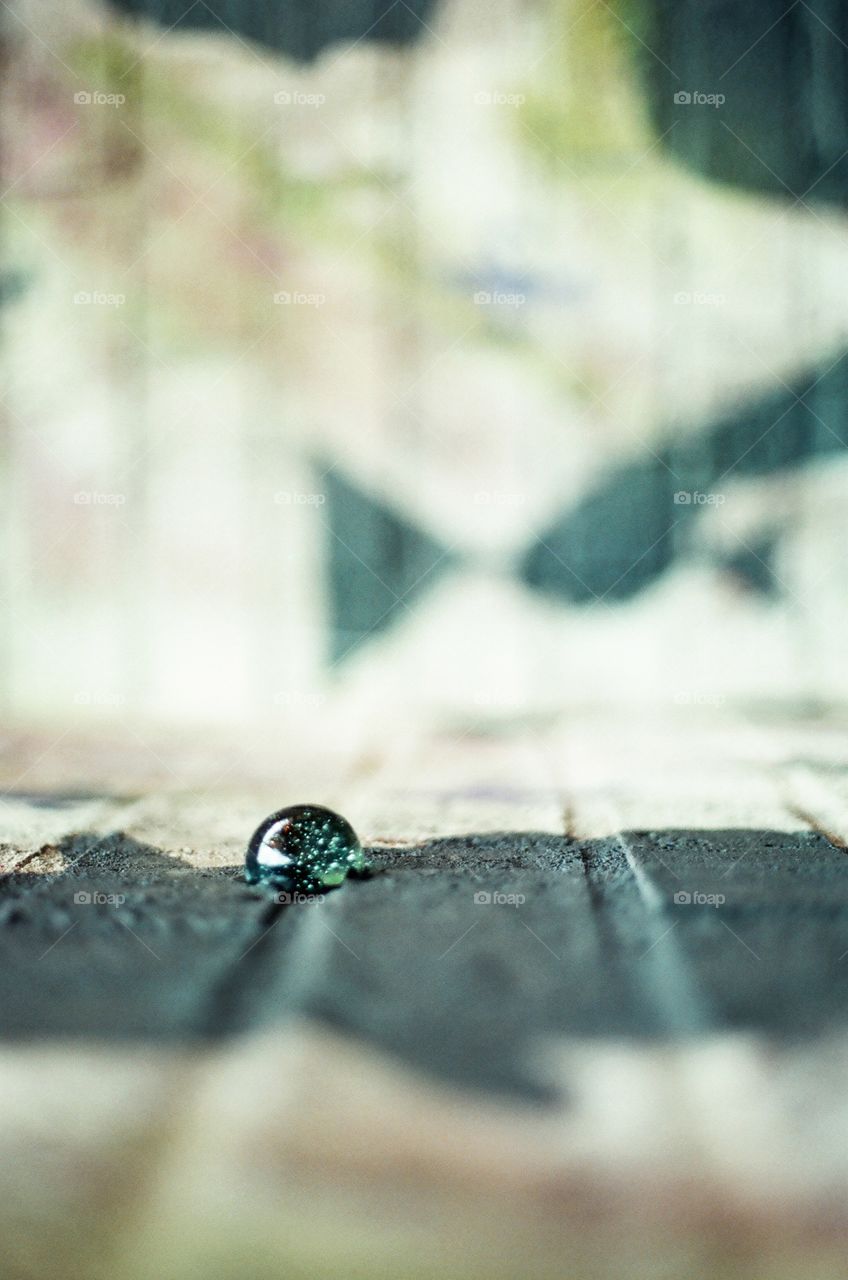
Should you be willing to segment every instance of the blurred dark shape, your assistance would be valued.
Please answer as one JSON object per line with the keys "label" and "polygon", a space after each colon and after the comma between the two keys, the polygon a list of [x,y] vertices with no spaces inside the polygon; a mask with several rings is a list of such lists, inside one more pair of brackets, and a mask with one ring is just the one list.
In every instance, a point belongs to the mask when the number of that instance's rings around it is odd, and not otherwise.
{"label": "blurred dark shape", "polygon": [[848,199],[848,6],[841,0],[802,0],[792,5],[780,0],[656,0],[638,9],[637,34],[644,44],[633,41],[656,128],[665,135],[664,145],[678,158],[702,174],[731,184],[798,200],[828,201],[844,205]]}
{"label": "blurred dark shape", "polygon": [[623,601],[644,589],[680,557],[693,553],[693,527],[701,513],[721,503],[726,485],[733,480],[774,474],[848,447],[848,351],[838,358],[798,379],[793,385],[731,412],[702,433],[657,447],[656,451],[608,474],[596,489],[541,534],[524,559],[521,574],[528,586],[574,603],[589,603],[600,598]]}
{"label": "blurred dark shape", "polygon": [[129,0],[113,0],[114,4],[124,11],[155,22],[169,30],[198,30],[229,31],[239,37],[257,41],[268,48],[302,61],[313,59],[327,46],[335,42],[365,39],[401,44],[412,42],[422,34],[433,7],[432,0],[341,0],[209,0]]}
{"label": "blurred dark shape", "polygon": [[30,284],[30,278],[24,271],[10,270],[0,270],[0,306],[16,301],[23,296]]}
{"label": "blurred dark shape", "polygon": [[676,482],[656,459],[649,457],[608,474],[602,485],[545,531],[526,554],[521,575],[528,586],[574,603],[589,604],[603,596],[623,600],[637,593],[670,565],[676,551],[669,536],[675,519],[691,519],[697,508],[672,505]]}
{"label": "blurred dark shape", "polygon": [[[607,473],[595,489],[535,538],[519,566],[519,578],[533,590],[570,604],[625,601],[643,591],[680,560],[710,559],[717,569],[731,574],[739,586],[773,597],[782,591],[772,565],[785,527],[778,512],[766,532],[730,553],[705,551],[695,535],[701,515],[723,505],[732,480],[775,475],[848,448],[848,351],[797,379],[794,385],[729,411],[704,431],[680,440],[672,438],[653,452]],[[333,661],[339,661],[391,625],[456,558],[426,534],[333,470],[327,475],[328,559]]]}
{"label": "blurred dark shape", "polygon": [[[646,4],[622,6],[654,122],[671,153],[697,172],[720,181],[798,202],[809,199],[845,204],[848,187],[848,5],[831,0],[687,0],[646,0]],[[843,356],[797,379],[789,389],[780,384],[757,401],[737,405],[702,432],[678,442],[673,439],[608,472],[593,490],[543,532],[524,556],[519,575],[529,587],[573,604],[630,599],[682,558],[697,554],[696,523],[729,479],[776,474],[844,449],[848,440],[848,369]],[[333,472],[328,476],[328,562],[333,658],[337,661],[389,626],[450,561],[437,542]],[[173,29],[227,30],[300,60],[312,59],[331,43],[363,39],[407,43],[422,35],[436,0],[323,0],[289,0],[276,6],[252,0],[195,0],[113,0],[121,9]],[[768,544],[715,562],[754,590],[773,593],[780,589],[770,565],[781,530],[771,529]],[[519,280],[509,272],[497,271],[498,288],[519,289]]]}
{"label": "blurred dark shape", "polygon": [[322,480],[327,493],[329,580],[329,596],[331,615],[331,655],[334,663],[353,653],[364,641],[379,634],[406,613],[409,605],[455,562],[452,554],[429,536],[342,477],[334,468]]}
{"label": "blurred dark shape", "polygon": [[774,569],[774,561],[780,536],[779,532],[769,532],[757,537],[751,546],[740,544],[736,549],[720,558],[719,565],[734,583],[743,590],[767,597],[775,597],[780,595],[780,581]]}

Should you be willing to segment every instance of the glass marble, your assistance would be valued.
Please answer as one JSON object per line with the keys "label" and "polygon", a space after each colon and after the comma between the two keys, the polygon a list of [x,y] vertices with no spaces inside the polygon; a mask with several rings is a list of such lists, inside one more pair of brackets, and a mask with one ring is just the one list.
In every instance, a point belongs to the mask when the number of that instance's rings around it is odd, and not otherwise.
{"label": "glass marble", "polygon": [[316,894],[339,886],[349,875],[367,875],[368,864],[354,829],[342,816],[322,806],[305,804],[281,809],[265,819],[250,838],[245,861],[245,877],[248,883],[264,883],[280,891]]}

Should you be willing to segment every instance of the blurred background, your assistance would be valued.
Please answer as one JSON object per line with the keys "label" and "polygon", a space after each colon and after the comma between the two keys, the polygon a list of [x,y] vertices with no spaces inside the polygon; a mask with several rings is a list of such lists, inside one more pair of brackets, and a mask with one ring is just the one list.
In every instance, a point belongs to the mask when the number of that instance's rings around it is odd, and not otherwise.
{"label": "blurred background", "polygon": [[16,0],[1,7],[2,601],[0,681],[6,724],[247,730],[298,740],[372,733],[388,716],[483,726],[597,703],[654,708],[763,704],[818,710],[846,698],[848,403],[848,128],[845,86],[848,22],[840,4],[643,0],[395,0],[395,4],[196,3]]}

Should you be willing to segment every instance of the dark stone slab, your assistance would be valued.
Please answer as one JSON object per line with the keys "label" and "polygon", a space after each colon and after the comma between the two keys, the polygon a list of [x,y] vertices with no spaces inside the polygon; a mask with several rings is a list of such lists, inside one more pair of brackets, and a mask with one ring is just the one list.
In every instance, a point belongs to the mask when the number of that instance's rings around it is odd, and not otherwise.
{"label": "dark stone slab", "polygon": [[220,987],[258,933],[267,905],[243,893],[228,873],[201,872],[121,835],[101,840],[94,836],[77,836],[59,846],[72,868],[61,875],[16,874],[5,878],[0,889],[0,1030],[6,1037],[81,1036],[107,1039],[188,1040],[205,1034]]}
{"label": "dark stone slab", "polygon": [[792,833],[732,830],[635,833],[625,837],[629,856],[643,887],[643,895],[671,930],[654,947],[655,962],[689,973],[700,1006],[704,1026],[760,1030],[782,1037],[799,1037],[848,1022],[848,855],[814,832]]}
{"label": "dark stone slab", "polygon": [[[305,1013],[377,1046],[416,1068],[463,1086],[539,1097],[545,1092],[533,1061],[541,1042],[565,1035],[676,1039],[715,1030],[741,1028],[789,1039],[844,1026],[848,1012],[848,855],[812,832],[668,830],[586,842],[533,832],[437,839],[415,848],[373,851],[378,870],[369,881],[350,882],[320,902],[286,907],[241,882],[240,868],[200,871],[118,835],[103,841],[78,836],[67,849],[74,866],[55,877],[20,874],[5,879],[0,897],[0,1021],[6,1038],[77,1035],[116,1040],[187,1042],[228,1036]],[[73,902],[79,894],[123,894],[123,904]]]}
{"label": "dark stone slab", "polygon": [[[593,914],[579,849],[564,838],[532,834],[435,841],[418,851],[413,867],[405,851],[386,856],[386,870],[368,882],[350,885],[304,924],[300,1004],[307,1013],[364,1038],[416,1067],[460,1084],[500,1091],[539,1091],[525,1060],[539,1036],[566,1022],[581,1032],[636,1024],[631,1011],[624,1007]],[[281,964],[268,979],[281,987],[286,981]],[[273,1008],[278,996],[273,985],[265,993]]]}

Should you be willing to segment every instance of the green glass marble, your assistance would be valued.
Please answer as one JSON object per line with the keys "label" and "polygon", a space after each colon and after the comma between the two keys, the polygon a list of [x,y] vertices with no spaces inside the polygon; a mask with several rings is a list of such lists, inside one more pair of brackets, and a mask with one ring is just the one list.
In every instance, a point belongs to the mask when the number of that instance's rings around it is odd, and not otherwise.
{"label": "green glass marble", "polygon": [[322,806],[306,804],[281,809],[265,819],[250,838],[245,861],[245,878],[250,883],[261,883],[289,893],[317,894],[337,887],[350,875],[367,875],[368,864],[354,829],[342,816]]}

